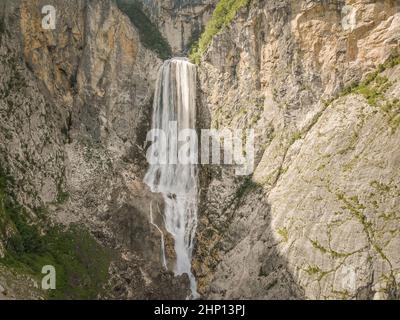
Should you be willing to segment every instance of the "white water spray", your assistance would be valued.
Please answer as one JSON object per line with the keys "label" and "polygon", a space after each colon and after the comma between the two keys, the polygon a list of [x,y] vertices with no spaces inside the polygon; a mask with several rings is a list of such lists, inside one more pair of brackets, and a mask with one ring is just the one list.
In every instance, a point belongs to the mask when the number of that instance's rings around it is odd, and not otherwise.
{"label": "white water spray", "polygon": [[164,233],[154,221],[153,218],[153,207],[152,209],[153,202],[151,202],[150,205],[150,223],[160,232],[161,236],[161,251],[162,263],[164,268],[167,269],[167,265],[165,252],[165,248]]}
{"label": "white water spray", "polygon": [[[196,280],[191,271],[191,263],[195,232],[197,226],[198,180],[196,164],[181,164],[151,164],[143,180],[153,192],[162,193],[165,203],[165,228],[173,237],[175,241],[176,263],[174,271],[176,275],[188,274],[191,284],[192,298],[198,297]],[[166,154],[169,159],[177,154],[181,142],[177,142],[175,130],[194,129],[196,121],[196,67],[185,59],[175,58],[165,62],[159,72],[153,104],[153,118],[152,129],[162,129],[167,136],[167,145],[156,152]],[[177,122],[177,129],[170,126],[172,121]]]}

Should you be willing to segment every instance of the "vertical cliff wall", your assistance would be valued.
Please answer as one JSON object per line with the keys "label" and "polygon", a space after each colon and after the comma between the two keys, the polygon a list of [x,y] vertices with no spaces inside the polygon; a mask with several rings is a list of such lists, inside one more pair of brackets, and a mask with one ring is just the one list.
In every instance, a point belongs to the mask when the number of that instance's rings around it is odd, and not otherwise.
{"label": "vertical cliff wall", "polygon": [[[56,29],[44,30],[41,24],[43,16],[40,9],[49,2],[39,0],[29,1],[3,1],[0,7],[1,29],[0,63],[1,75],[0,87],[1,91],[0,114],[1,166],[7,177],[6,189],[24,209],[30,223],[39,224],[38,207],[53,222],[66,226],[79,225],[89,230],[99,244],[111,250],[112,261],[109,266],[103,294],[109,297],[128,298],[187,297],[188,278],[174,278],[172,273],[164,272],[161,261],[160,233],[150,221],[148,202],[159,203],[160,209],[154,213],[154,221],[161,225],[162,200],[148,192],[141,182],[147,165],[143,155],[145,135],[150,125],[151,107],[157,70],[162,63],[155,53],[145,48],[140,42],[138,32],[126,15],[122,13],[112,1],[51,1],[56,10]],[[7,216],[7,209],[2,221],[0,255],[6,257],[11,237],[20,231]],[[22,297],[29,294],[20,290],[21,284],[1,268],[0,283],[7,288],[9,297]],[[173,259],[173,250],[168,250],[168,258]],[[167,237],[167,248],[173,243]],[[34,282],[40,276],[33,274]]]}
{"label": "vertical cliff wall", "polygon": [[399,79],[400,9],[398,1],[288,1],[252,1],[238,12],[233,22],[214,37],[199,66],[203,124],[215,128],[254,128],[256,133],[256,169],[253,176],[246,179],[237,177],[227,168],[204,168],[203,173],[202,201],[195,267],[200,292],[211,298],[310,298],[325,299],[340,298],[393,298],[399,295],[399,187]]}
{"label": "vertical cliff wall", "polygon": [[205,25],[210,18],[217,0],[164,0],[160,1],[156,0],[140,0],[143,4],[145,11],[158,27],[169,43],[174,54],[179,56],[186,55],[192,45],[198,38],[202,32]]}

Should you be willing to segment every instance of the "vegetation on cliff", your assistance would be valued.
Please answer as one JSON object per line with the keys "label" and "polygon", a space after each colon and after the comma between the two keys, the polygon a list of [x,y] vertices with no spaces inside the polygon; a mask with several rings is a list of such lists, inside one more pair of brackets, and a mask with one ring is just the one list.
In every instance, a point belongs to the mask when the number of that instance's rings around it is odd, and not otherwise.
{"label": "vegetation on cliff", "polygon": [[5,174],[3,170],[0,170],[0,216],[1,238],[5,244],[6,253],[4,257],[0,259],[0,263],[18,273],[29,274],[40,283],[41,279],[44,275],[41,273],[43,265],[53,265],[56,270],[56,289],[48,291],[48,299],[95,299],[100,292],[107,278],[110,259],[110,253],[100,246],[86,230],[76,227],[71,227],[67,230],[60,226],[50,225],[46,219],[46,210],[42,208],[34,209],[37,219],[31,219],[26,209],[17,202],[14,196],[9,190],[8,186],[13,183],[12,179]]}
{"label": "vegetation on cliff", "polygon": [[214,11],[211,19],[208,23],[205,29],[198,42],[194,43],[190,55],[190,59],[194,62],[198,64],[202,56],[205,52],[210,44],[213,37],[218,33],[226,26],[230,24],[235,17],[238,11],[243,7],[249,4],[250,0],[220,0],[217,5]]}
{"label": "vegetation on cliff", "polygon": [[[381,75],[383,72],[400,64],[400,54],[397,50],[392,52],[388,59],[384,63],[379,65],[377,69],[373,72],[368,74],[363,81],[353,83],[346,87],[338,96],[344,96],[350,94],[359,94],[363,96],[371,106],[377,108],[385,114],[391,129],[395,131],[400,125],[400,103],[399,99],[387,99],[385,96],[386,91],[393,85],[386,76]],[[336,97],[326,102],[327,105],[338,98]]]}

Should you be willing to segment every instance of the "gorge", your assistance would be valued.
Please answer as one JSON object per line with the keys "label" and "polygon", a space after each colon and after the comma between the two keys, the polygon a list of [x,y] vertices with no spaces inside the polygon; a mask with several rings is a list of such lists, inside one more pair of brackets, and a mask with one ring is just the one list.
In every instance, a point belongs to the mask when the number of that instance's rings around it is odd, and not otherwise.
{"label": "gorge", "polygon": [[[396,0],[93,0],[2,0],[0,10],[0,299],[341,299],[400,299],[400,2]],[[241,131],[243,146],[254,139],[254,169],[250,175],[239,175],[231,164],[149,164],[147,155],[177,154],[172,143],[151,147],[149,141],[157,140],[152,129],[162,129],[170,140],[178,129]],[[57,290],[44,291],[40,287],[43,264],[54,265],[57,272]],[[42,6],[51,5],[56,9],[55,30],[42,29]]]}

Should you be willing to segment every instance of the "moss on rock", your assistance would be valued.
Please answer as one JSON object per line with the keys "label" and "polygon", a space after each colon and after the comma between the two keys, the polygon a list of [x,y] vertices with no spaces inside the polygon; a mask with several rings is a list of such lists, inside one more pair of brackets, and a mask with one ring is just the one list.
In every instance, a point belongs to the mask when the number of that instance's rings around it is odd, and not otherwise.
{"label": "moss on rock", "polygon": [[[39,280],[44,276],[41,272],[44,265],[53,265],[56,270],[56,289],[47,292],[47,297],[51,299],[92,299],[97,298],[108,278],[108,270],[111,258],[111,253],[100,245],[96,241],[87,230],[77,226],[72,226],[67,229],[59,225],[52,225],[46,219],[46,215],[38,214],[34,219],[30,217],[26,209],[17,202],[7,187],[11,180],[1,170],[0,181],[0,230],[2,235],[0,239],[6,248],[4,257],[0,259],[0,264],[20,274],[28,275],[35,279]],[[43,209],[37,209],[35,213],[43,213]]]}

